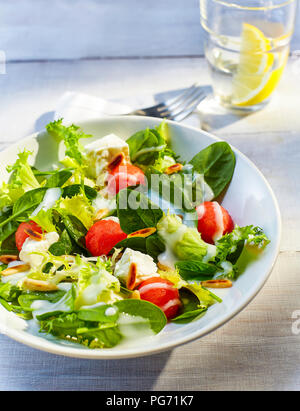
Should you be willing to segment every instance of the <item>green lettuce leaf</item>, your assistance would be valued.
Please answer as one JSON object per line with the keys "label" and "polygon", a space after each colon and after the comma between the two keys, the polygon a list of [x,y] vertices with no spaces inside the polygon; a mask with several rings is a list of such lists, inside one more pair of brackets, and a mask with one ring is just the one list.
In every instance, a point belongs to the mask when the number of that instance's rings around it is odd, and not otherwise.
{"label": "green lettuce leaf", "polygon": [[102,302],[110,304],[120,299],[118,294],[120,291],[120,285],[119,280],[106,270],[106,266],[99,258],[96,265],[85,261],[76,256],[79,269],[78,281],[76,287],[76,293],[75,308],[77,309],[86,305],[91,305]]}
{"label": "green lettuce leaf", "polygon": [[[83,165],[86,158],[85,157],[83,146],[80,144],[79,140],[83,138],[87,138],[92,136],[86,134],[77,126],[73,124],[69,126],[64,126],[62,123],[63,119],[61,119],[54,121],[50,123],[46,126],[48,133],[57,139],[64,142],[66,149],[65,153],[67,157],[74,160],[78,165]],[[70,164],[67,165],[71,168],[74,164],[70,159]]]}
{"label": "green lettuce leaf", "polygon": [[201,238],[201,236],[197,229],[189,227],[183,224],[181,218],[176,215],[168,215],[170,214],[164,216],[157,224],[157,231],[159,236],[163,239],[165,244],[178,260],[201,260],[207,254],[207,245]]}
{"label": "green lettuce leaf", "polygon": [[234,264],[236,263],[238,259],[241,254],[244,247],[247,244],[254,247],[259,249],[263,249],[270,241],[264,233],[261,228],[250,225],[244,227],[240,227],[236,225],[234,229],[231,233],[226,234],[222,237],[216,242],[217,252],[215,259],[217,261],[222,261],[226,260]]}
{"label": "green lettuce leaf", "polygon": [[131,162],[134,163],[144,165],[149,165],[154,164],[159,157],[161,151],[164,151],[167,145],[165,139],[161,136],[160,132],[155,129],[148,129],[139,131],[133,135],[126,141],[129,146]]}
{"label": "green lettuce leaf", "polygon": [[32,152],[24,150],[24,151],[18,154],[18,158],[13,165],[7,167],[7,172],[12,173],[8,183],[3,183],[0,192],[0,204],[8,203],[5,205],[11,204],[18,200],[24,193],[30,190],[40,188],[41,186],[34,174],[31,167],[28,162],[28,159]]}
{"label": "green lettuce leaf", "polygon": [[59,213],[62,209],[66,213],[70,215],[74,216],[79,220],[80,220],[87,230],[93,225],[94,219],[95,211],[91,204],[89,200],[83,192],[80,194],[75,195],[72,197],[67,197],[63,198],[59,201],[58,208]]}
{"label": "green lettuce leaf", "polygon": [[194,156],[190,162],[194,167],[197,172],[203,175],[206,182],[210,187],[213,190],[215,198],[219,196],[222,193],[229,183],[233,175],[236,162],[235,155],[228,143],[221,141],[222,142],[217,142],[207,147]]}
{"label": "green lettuce leaf", "polygon": [[30,219],[37,223],[44,231],[48,232],[52,232],[57,231],[56,227],[53,221],[53,212],[52,208],[47,210],[41,209],[35,216],[31,216],[31,218]]}

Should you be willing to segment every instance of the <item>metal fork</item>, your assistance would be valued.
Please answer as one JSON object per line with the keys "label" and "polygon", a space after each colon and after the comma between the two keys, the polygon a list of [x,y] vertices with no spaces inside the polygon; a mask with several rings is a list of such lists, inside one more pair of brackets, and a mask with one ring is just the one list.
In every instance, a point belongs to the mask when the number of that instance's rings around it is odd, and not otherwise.
{"label": "metal fork", "polygon": [[178,96],[157,104],[153,106],[135,110],[126,115],[137,115],[164,118],[177,121],[181,121],[193,112],[198,105],[206,96],[206,94],[203,87],[200,86],[195,83]]}

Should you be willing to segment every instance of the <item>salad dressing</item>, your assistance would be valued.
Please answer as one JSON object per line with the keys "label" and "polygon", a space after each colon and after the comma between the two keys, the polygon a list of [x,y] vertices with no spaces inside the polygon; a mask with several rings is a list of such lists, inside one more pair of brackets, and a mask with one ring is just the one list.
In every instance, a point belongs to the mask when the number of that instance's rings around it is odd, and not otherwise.
{"label": "salad dressing", "polygon": [[152,337],[156,335],[151,328],[148,320],[142,317],[138,316],[133,316],[125,313],[121,313],[117,322],[121,333],[123,335],[123,339],[119,345],[119,348],[121,345],[128,347],[132,345],[136,345],[136,340],[146,338]]}
{"label": "salad dressing", "polygon": [[164,252],[158,255],[158,260],[161,264],[169,267],[173,269],[175,269],[175,264],[178,260],[178,258],[175,254],[173,250],[176,243],[182,240],[183,236],[188,228],[186,225],[182,224],[172,233],[169,233],[165,232],[164,234],[165,246],[166,248]]}
{"label": "salad dressing", "polygon": [[9,283],[12,285],[18,285],[18,283],[21,283],[23,279],[25,279],[30,272],[30,270],[27,270],[29,271],[14,274],[7,276],[2,276],[1,280],[3,284],[4,283]]}
{"label": "salad dressing", "polygon": [[207,250],[206,254],[203,258],[203,262],[208,262],[210,261],[216,256],[217,252],[217,247],[215,245],[209,244],[207,242],[206,247],[207,245]]}
{"label": "salad dressing", "polygon": [[117,312],[116,308],[112,307],[110,307],[105,310],[105,315],[108,316],[114,316]]}
{"label": "salad dressing", "polygon": [[233,270],[233,266],[231,262],[227,261],[224,261],[219,264],[222,269],[222,270],[216,272],[214,278],[216,278],[220,275],[225,277],[231,274]]}
{"label": "salad dressing", "polygon": [[52,208],[59,199],[61,197],[62,191],[60,188],[49,188],[46,192],[44,197],[42,201],[37,208],[33,211],[32,215],[33,217],[35,216],[42,210],[46,211]]}
{"label": "salad dressing", "polygon": [[[18,273],[7,276],[3,276],[1,277],[1,281],[4,283],[9,283],[13,285],[17,285],[20,282],[29,274],[30,270],[27,271]],[[9,268],[24,264],[24,262],[19,260],[17,260],[9,263],[7,267]]]}

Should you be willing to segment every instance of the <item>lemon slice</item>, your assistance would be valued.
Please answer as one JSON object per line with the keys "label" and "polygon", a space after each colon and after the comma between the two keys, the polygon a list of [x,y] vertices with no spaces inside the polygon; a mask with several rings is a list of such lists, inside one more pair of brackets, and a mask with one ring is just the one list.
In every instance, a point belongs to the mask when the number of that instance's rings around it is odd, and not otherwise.
{"label": "lemon slice", "polygon": [[[278,53],[276,57],[270,52],[271,48],[271,43],[258,28],[245,22],[243,25],[241,44],[240,59],[237,71],[233,78],[233,90],[232,103],[237,106],[249,106],[261,103],[273,92],[278,83],[286,63],[288,52]],[[274,66],[278,67],[274,70],[271,70]]]}

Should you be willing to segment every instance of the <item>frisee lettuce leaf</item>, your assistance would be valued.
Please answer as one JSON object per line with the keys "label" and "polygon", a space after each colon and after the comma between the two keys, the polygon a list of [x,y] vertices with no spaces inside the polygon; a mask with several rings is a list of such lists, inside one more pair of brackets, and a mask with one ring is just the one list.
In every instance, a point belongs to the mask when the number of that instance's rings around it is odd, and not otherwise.
{"label": "frisee lettuce leaf", "polygon": [[18,154],[18,158],[14,164],[7,167],[7,172],[12,173],[8,183],[3,183],[0,192],[0,207],[7,205],[12,204],[18,200],[24,193],[30,190],[40,188],[41,186],[34,174],[31,167],[28,162],[28,159],[32,152],[25,150]]}
{"label": "frisee lettuce leaf", "polygon": [[121,298],[118,294],[120,291],[120,285],[119,280],[107,271],[105,263],[103,263],[99,257],[96,265],[81,259],[77,255],[76,259],[79,268],[78,281],[76,287],[76,291],[75,308],[77,309],[85,305],[91,305],[102,302],[109,304],[116,301]]}
{"label": "frisee lettuce leaf", "polygon": [[227,260],[233,264],[235,264],[240,256],[245,245],[246,244],[250,245],[262,250],[270,241],[260,227],[256,227],[252,225],[241,227],[236,225],[234,229],[231,233],[226,234],[222,237],[216,242],[217,253],[214,259],[219,262]]}
{"label": "frisee lettuce leaf", "polygon": [[93,225],[94,221],[95,211],[90,202],[83,192],[80,194],[78,194],[70,198],[68,197],[61,199],[58,205],[58,209],[61,211],[62,210],[68,214],[72,215],[76,217],[82,222],[86,229],[88,229]]}
{"label": "frisee lettuce leaf", "polygon": [[[57,139],[63,141],[65,145],[66,149],[65,153],[69,158],[74,160],[79,165],[83,165],[85,160],[85,156],[83,148],[79,141],[80,139],[85,138],[92,137],[86,134],[77,126],[73,124],[69,126],[64,126],[62,123],[63,119],[62,118],[48,124],[46,127],[48,133]],[[72,167],[74,165],[71,160],[68,166]]]}
{"label": "frisee lettuce leaf", "polygon": [[51,209],[46,210],[42,209],[34,216],[30,216],[32,217],[30,219],[37,223],[44,231],[48,232],[52,232],[57,231],[55,224],[53,222],[53,210]]}

